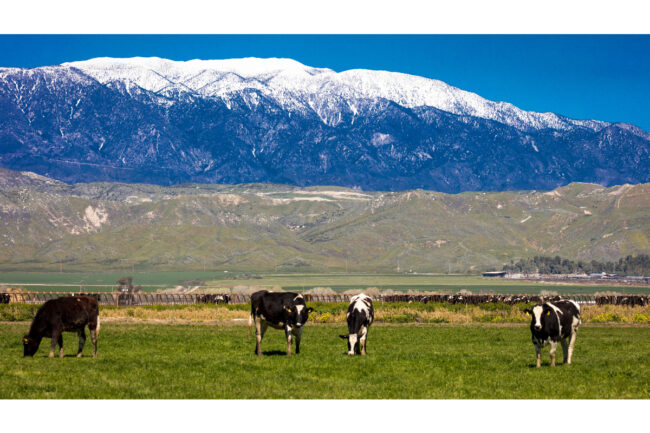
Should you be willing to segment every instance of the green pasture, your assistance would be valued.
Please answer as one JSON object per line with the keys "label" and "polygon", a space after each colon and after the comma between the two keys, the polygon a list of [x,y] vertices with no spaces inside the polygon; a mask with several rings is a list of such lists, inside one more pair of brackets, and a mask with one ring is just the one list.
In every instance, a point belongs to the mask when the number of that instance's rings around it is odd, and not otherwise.
{"label": "green pasture", "polygon": [[573,284],[541,283],[469,275],[422,274],[343,274],[260,274],[261,279],[235,281],[231,280],[212,280],[205,283],[212,286],[229,285],[264,285],[270,287],[281,287],[285,290],[298,291],[306,290],[316,287],[329,287],[336,291],[343,291],[352,289],[376,287],[382,290],[409,291],[446,291],[450,293],[455,293],[461,290],[467,290],[478,293],[538,293],[543,290],[557,291],[559,293],[592,293],[604,291],[617,291],[623,293],[650,293],[650,286],[637,286],[591,285],[577,283]]}
{"label": "green pasture", "polygon": [[175,286],[179,281],[219,279],[223,278],[227,273],[217,271],[211,272],[192,271],[164,272],[132,272],[128,270],[121,272],[99,273],[37,272],[0,272],[0,284],[58,284],[77,285],[81,283],[88,285],[115,285],[116,281],[125,276],[133,276],[133,284],[168,286]]}
{"label": "green pasture", "polygon": [[405,325],[375,325],[370,329],[367,356],[346,356],[346,343],[337,336],[345,331],[345,325],[308,324],[304,330],[301,354],[286,357],[283,332],[270,329],[263,342],[263,358],[254,355],[254,339],[247,340],[245,326],[226,325],[212,326],[103,324],[99,338],[99,357],[93,360],[89,338],[82,359],[76,359],[76,334],[64,333],[65,358],[47,359],[47,341],[43,344],[34,358],[22,358],[21,338],[29,326],[25,323],[0,324],[0,399],[78,398],[91,399],[215,398],[236,399],[330,399],[335,398],[386,399],[446,398],[533,399],[650,398],[650,334],[647,327],[609,327],[583,326],[578,335],[573,364],[549,368],[548,348],[544,352],[542,369],[534,368],[535,354],[526,325],[495,326]]}
{"label": "green pasture", "polygon": [[650,293],[650,286],[619,286],[605,283],[601,284],[530,282],[469,275],[421,274],[386,274],[330,273],[326,274],[304,273],[248,273],[248,277],[242,273],[183,271],[185,272],[103,273],[46,273],[24,272],[0,272],[0,285],[22,287],[29,290],[64,291],[109,291],[122,276],[133,276],[133,285],[142,285],[144,291],[155,291],[160,289],[173,287],[187,281],[199,281],[210,287],[220,287],[251,286],[300,292],[317,287],[328,287],[338,292],[353,289],[361,289],[375,287],[381,290],[408,291],[437,291],[455,293],[461,290],[467,290],[477,293],[538,293],[542,291],[551,291],[559,294],[570,293],[574,294],[602,292],[637,293]]}

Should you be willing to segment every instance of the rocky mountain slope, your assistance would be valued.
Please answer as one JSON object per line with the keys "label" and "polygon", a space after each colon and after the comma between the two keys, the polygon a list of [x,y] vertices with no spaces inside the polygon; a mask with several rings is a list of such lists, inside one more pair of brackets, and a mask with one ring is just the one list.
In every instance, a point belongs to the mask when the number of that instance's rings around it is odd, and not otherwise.
{"label": "rocky mountain slope", "polygon": [[369,192],[337,187],[304,188],[270,184],[214,185],[186,184],[172,187],[142,184],[96,183],[69,185],[36,175],[0,169],[0,270],[115,270],[133,266],[138,270],[219,269],[249,271],[389,271],[402,270],[452,272],[498,268],[515,258],[547,255],[586,260],[616,260],[624,255],[646,253],[650,248],[650,184],[603,187],[597,185],[576,183],[547,192],[468,192],[454,195],[420,190],[397,192]]}
{"label": "rocky mountain slope", "polygon": [[571,119],[552,113],[527,112],[504,102],[494,102],[436,80],[385,71],[353,70],[341,72],[306,66],[289,59],[243,59],[177,62],[158,58],[98,59],[32,69],[0,68],[0,167],[30,171],[69,183],[99,181],[139,182],[166,185],[193,182],[224,184],[267,182],[301,186],[332,185],[391,191],[419,188],[444,192],[549,189],[579,181],[607,185],[650,182],[650,134],[630,124]]}

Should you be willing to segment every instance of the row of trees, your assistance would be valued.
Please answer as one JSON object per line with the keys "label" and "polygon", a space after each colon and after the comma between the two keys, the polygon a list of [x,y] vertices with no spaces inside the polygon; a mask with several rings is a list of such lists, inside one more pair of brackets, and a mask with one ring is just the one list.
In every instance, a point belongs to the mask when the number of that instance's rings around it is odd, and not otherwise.
{"label": "row of trees", "polygon": [[650,256],[643,254],[636,256],[629,255],[614,262],[601,262],[594,260],[588,262],[584,261],[574,261],[557,256],[553,257],[538,256],[526,259],[522,259],[517,262],[511,261],[511,263],[503,267],[503,270],[512,273],[520,273],[529,274],[533,273],[548,274],[579,274],[604,273],[624,275],[650,276]]}

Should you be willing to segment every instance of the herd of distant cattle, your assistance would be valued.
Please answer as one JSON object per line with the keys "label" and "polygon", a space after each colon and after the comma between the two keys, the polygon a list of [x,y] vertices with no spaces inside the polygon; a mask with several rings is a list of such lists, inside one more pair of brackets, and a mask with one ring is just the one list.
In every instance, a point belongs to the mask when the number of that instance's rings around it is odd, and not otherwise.
{"label": "herd of distant cattle", "polygon": [[[89,328],[93,346],[93,357],[97,357],[97,341],[100,325],[98,300],[90,296],[70,296],[47,301],[38,310],[33,320],[28,334],[23,337],[24,356],[34,356],[43,338],[51,339],[49,356],[54,357],[55,347],[59,345],[59,356],[63,357],[63,332],[77,332],[79,339],[77,357],[81,357],[86,338],[85,327]],[[262,290],[251,294],[251,310],[248,324],[250,337],[250,327],[255,323],[256,344],[255,353],[262,357],[261,342],[268,327],[284,330],[287,344],[287,355],[291,355],[292,342],[295,338],[295,353],[299,354],[303,328],[313,308],[307,306],[303,294]],[[564,363],[571,363],[577,332],[581,323],[579,306],[576,302],[553,297],[525,310],[531,317],[530,330],[537,357],[537,367],[541,366],[541,348],[550,344],[551,367],[555,367],[555,354],[558,341],[563,346]],[[348,333],[339,337],[347,340],[348,355],[366,354],[366,343],[369,329],[374,319],[373,303],[370,296],[359,294],[351,298],[346,314]],[[440,302],[444,296],[446,302],[459,303],[471,303],[460,295],[396,295],[394,301]],[[479,299],[483,302],[501,302],[508,303],[531,302],[530,297],[509,295],[473,295],[473,299]],[[211,303],[229,302],[227,295],[203,295],[211,297],[204,300]],[[641,304],[633,294],[631,305],[647,305],[647,301]]]}
{"label": "herd of distant cattle", "polygon": [[[382,294],[374,297],[376,301],[380,300],[384,302],[419,302],[424,303],[437,302],[453,304],[462,304],[477,305],[487,303],[502,303],[508,305],[513,305],[521,303],[541,303],[561,299],[561,296],[521,295],[478,294],[389,294]],[[639,294],[635,295],[612,295],[599,294],[595,295],[580,295],[581,301],[603,305],[644,306],[650,305],[650,295]],[[235,295],[223,294],[187,294],[179,295],[189,299],[189,303],[206,304],[224,304],[249,302],[249,296],[239,294]],[[120,294],[118,305],[136,305],[156,303],[169,303],[168,299],[161,298],[157,299],[158,295],[144,294]],[[341,294],[305,294],[304,297],[307,302],[341,302],[349,300],[349,296]],[[103,303],[110,302],[111,298],[107,298],[107,294],[93,293],[80,293],[76,295],[92,297]],[[18,296],[7,293],[0,293],[0,304],[12,302],[12,296]],[[46,300],[39,295],[28,298],[30,303]],[[180,303],[187,303],[188,299]]]}
{"label": "herd of distant cattle", "polygon": [[[452,304],[462,304],[477,305],[487,303],[502,303],[508,305],[513,305],[521,303],[542,303],[546,301],[556,301],[564,298],[560,296],[521,295],[485,294],[443,294],[427,295],[407,294],[383,295],[382,300],[386,302],[419,302],[423,303],[436,302],[446,302]],[[613,305],[636,306],[645,306],[650,304],[650,295],[598,295],[588,296],[594,300],[596,305]]]}

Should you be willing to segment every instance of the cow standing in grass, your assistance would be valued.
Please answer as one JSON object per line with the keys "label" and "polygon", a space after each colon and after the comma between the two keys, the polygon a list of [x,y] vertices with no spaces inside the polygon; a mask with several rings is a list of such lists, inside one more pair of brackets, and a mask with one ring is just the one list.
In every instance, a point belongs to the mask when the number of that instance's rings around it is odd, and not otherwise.
{"label": "cow standing in grass", "polygon": [[[580,307],[576,302],[568,300],[559,300],[536,305],[531,309],[523,310],[532,316],[530,328],[532,333],[532,341],[535,347],[537,357],[536,366],[541,367],[541,350],[546,344],[550,344],[550,349],[551,367],[555,367],[555,355],[557,347],[557,342],[560,340],[563,348],[564,363],[571,364],[575,341],[578,328],[581,323],[580,314]],[[567,337],[569,341],[567,344]]]}
{"label": "cow standing in grass", "polygon": [[99,308],[97,300],[84,296],[75,297],[65,297],[47,301],[39,308],[33,320],[28,334],[23,338],[24,356],[33,356],[38,349],[41,341],[44,337],[51,338],[51,344],[49,357],[54,357],[54,352],[57,342],[60,348],[59,356],[64,357],[62,332],[77,332],[79,337],[79,345],[77,357],[81,357],[86,338],[84,327],[89,326],[93,347],[93,357],[97,357],[97,338],[100,327]]}
{"label": "cow standing in grass", "polygon": [[366,354],[366,341],[369,328],[374,319],[374,311],[371,298],[364,294],[359,294],[351,298],[346,315],[349,333],[346,335],[340,335],[341,338],[348,340],[348,355],[354,355],[359,349],[362,356]]}
{"label": "cow standing in grass", "polygon": [[262,357],[261,346],[261,341],[269,325],[276,329],[284,329],[287,342],[287,355],[291,355],[291,350],[292,336],[294,336],[296,341],[296,354],[300,354],[300,344],[303,328],[308,319],[308,314],[314,309],[306,307],[303,296],[295,293],[273,292],[263,290],[251,294],[251,312],[249,320],[249,338],[250,336],[250,328],[254,320],[256,328],[256,354]]}

